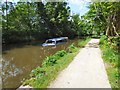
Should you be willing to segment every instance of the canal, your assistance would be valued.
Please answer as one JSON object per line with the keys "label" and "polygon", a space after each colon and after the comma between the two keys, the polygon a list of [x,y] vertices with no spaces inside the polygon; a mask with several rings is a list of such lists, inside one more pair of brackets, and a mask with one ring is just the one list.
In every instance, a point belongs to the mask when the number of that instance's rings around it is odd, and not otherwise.
{"label": "canal", "polygon": [[35,69],[38,66],[40,66],[45,57],[48,56],[52,55],[58,51],[61,50],[65,49],[64,50],[71,44],[74,43],[76,46],[78,42],[78,39],[73,39],[75,40],[68,40],[68,42],[64,44],[58,45],[55,47],[43,47],[41,46],[41,42],[37,42],[36,44],[25,45],[20,47],[20,44],[19,47],[15,47],[10,49],[4,50],[2,53],[2,60],[3,58],[2,66],[2,82],[3,88],[18,88],[21,84],[24,79],[29,78],[29,73],[30,75],[31,70]]}

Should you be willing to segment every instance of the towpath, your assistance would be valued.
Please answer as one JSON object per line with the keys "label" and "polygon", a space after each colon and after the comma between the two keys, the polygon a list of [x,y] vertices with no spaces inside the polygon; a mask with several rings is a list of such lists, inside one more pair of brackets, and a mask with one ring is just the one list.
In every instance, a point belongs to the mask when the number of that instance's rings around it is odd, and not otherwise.
{"label": "towpath", "polygon": [[67,68],[60,72],[60,73],[56,79],[57,80],[55,80],[50,84],[49,88],[111,88],[110,84],[109,83],[107,75],[105,68],[104,63],[101,57],[101,52],[98,45],[99,43],[99,39],[91,39],[85,47],[81,49],[77,56],[74,59],[69,65]]}

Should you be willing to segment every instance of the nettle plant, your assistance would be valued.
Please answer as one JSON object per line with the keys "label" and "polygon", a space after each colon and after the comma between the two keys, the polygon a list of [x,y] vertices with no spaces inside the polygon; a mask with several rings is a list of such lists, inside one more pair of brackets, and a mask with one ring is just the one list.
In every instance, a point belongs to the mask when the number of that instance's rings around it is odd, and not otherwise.
{"label": "nettle plant", "polygon": [[71,44],[68,48],[68,52],[71,53],[75,52],[77,48],[74,44],[75,43]]}
{"label": "nettle plant", "polygon": [[41,67],[37,67],[37,68],[31,71],[30,76],[31,77],[40,78],[44,76],[46,71],[42,68]]}
{"label": "nettle plant", "polygon": [[58,62],[56,61],[67,54],[68,53],[64,50],[60,50],[62,51],[57,52],[55,55],[47,57],[46,58],[43,63],[43,66],[49,66],[47,65],[52,66]]}

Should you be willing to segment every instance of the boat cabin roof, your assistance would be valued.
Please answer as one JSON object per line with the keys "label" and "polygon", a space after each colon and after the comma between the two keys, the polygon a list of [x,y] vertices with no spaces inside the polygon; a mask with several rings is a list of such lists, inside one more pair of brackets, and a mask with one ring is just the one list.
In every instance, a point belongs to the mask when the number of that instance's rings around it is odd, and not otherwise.
{"label": "boat cabin roof", "polygon": [[57,38],[47,39],[49,41],[56,41],[68,39],[68,37],[59,37],[61,38]]}

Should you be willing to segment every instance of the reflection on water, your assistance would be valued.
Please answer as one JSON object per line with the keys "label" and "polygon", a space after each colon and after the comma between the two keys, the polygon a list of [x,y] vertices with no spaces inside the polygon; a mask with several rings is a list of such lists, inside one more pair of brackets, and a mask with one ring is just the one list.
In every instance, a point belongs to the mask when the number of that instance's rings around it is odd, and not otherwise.
{"label": "reflection on water", "polygon": [[[12,64],[8,61],[4,59],[2,63],[3,65],[2,69],[3,69],[4,72],[2,72],[2,76],[4,77],[6,77],[2,79],[5,81],[5,79],[7,79],[9,77],[13,76],[14,77],[23,72],[22,71],[22,70],[16,67],[15,64]],[[9,71],[8,72],[8,70],[9,70]]]}
{"label": "reflection on water", "polygon": [[73,40],[69,40],[67,43],[59,45],[55,47],[43,47],[39,44],[35,45],[27,45],[23,47],[19,48],[14,48],[10,50],[7,50],[3,52],[3,58],[2,56],[3,60],[2,65],[3,70],[2,74],[3,76],[2,81],[3,79],[3,83],[2,83],[4,88],[16,88],[20,86],[21,82],[23,79],[28,77],[30,72],[31,72],[32,69],[36,68],[36,67],[41,65],[43,59],[47,56],[52,55],[58,51],[64,49],[66,49],[70,44],[75,43],[75,44],[77,43],[77,39]]}

